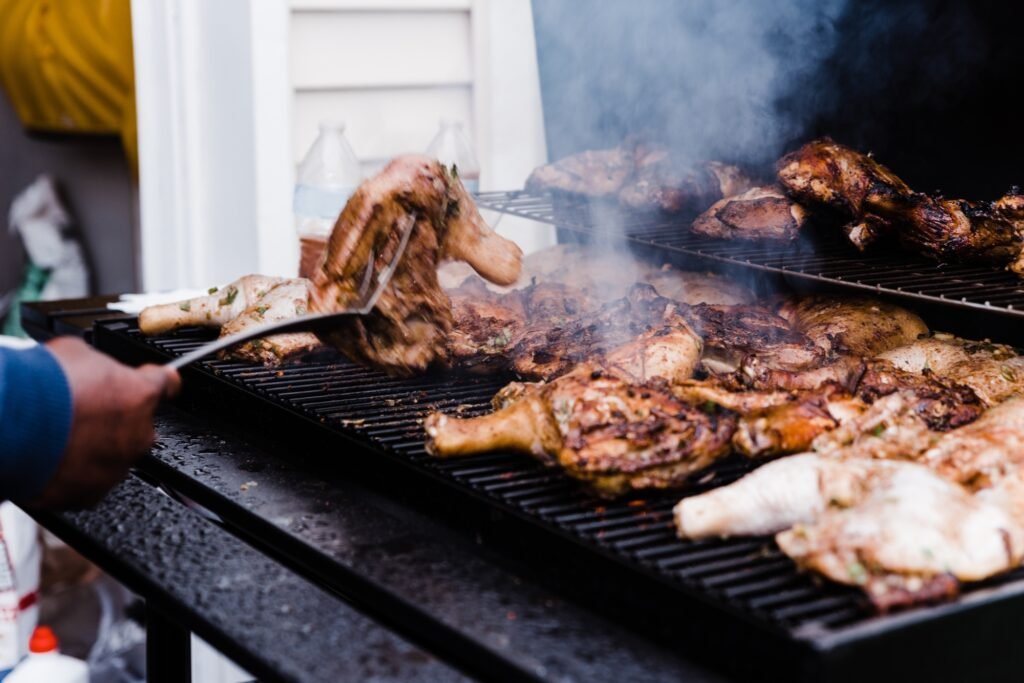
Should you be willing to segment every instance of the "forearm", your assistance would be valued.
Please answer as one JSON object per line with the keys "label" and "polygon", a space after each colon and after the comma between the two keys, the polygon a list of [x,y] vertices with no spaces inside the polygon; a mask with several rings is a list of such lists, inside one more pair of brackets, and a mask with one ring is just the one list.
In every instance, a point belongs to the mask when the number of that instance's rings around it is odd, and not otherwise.
{"label": "forearm", "polygon": [[40,346],[25,350],[0,349],[0,499],[30,500],[40,494],[59,464],[67,445],[72,419],[72,404],[70,388],[60,364],[45,347]]}

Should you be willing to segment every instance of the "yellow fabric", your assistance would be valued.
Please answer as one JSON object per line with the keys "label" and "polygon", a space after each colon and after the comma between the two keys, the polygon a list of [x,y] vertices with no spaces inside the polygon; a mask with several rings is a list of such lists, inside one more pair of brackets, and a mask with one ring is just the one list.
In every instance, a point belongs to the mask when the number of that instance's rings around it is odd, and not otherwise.
{"label": "yellow fabric", "polygon": [[120,135],[133,169],[137,167],[137,147],[130,0],[0,0],[0,85],[6,92],[20,120],[26,128],[37,131]]}

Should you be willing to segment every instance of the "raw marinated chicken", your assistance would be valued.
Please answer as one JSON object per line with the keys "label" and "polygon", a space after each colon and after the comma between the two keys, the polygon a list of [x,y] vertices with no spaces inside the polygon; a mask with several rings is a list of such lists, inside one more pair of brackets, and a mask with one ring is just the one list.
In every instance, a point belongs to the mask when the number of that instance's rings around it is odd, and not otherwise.
{"label": "raw marinated chicken", "polygon": [[345,310],[361,302],[366,267],[378,272],[392,262],[404,229],[411,220],[415,222],[405,253],[373,311],[366,316],[354,317],[324,338],[354,360],[400,375],[408,375],[449,359],[448,341],[452,328],[450,301],[438,283],[437,266],[445,259],[467,261],[483,278],[498,284],[513,284],[520,276],[521,252],[515,244],[497,235],[485,224],[456,174],[428,157],[409,155],[393,159],[378,175],[360,185],[343,210],[328,242],[322,269],[312,277],[311,310],[322,313]]}
{"label": "raw marinated chicken", "polygon": [[[226,337],[243,332],[251,326],[286,320],[305,315],[308,303],[308,281],[304,279],[290,279],[273,286],[253,304],[246,308],[240,315],[226,323],[221,329],[221,337]],[[232,359],[274,365],[290,359],[322,350],[323,346],[314,334],[297,332],[271,336],[246,342],[221,352],[221,358]]]}
{"label": "raw marinated chicken", "polygon": [[811,453],[787,457],[768,463],[733,483],[698,495],[684,498],[674,507],[675,525],[680,538],[693,539],[772,534],[789,528],[796,524],[813,522],[831,505],[846,507],[856,504],[871,487],[872,480],[890,472],[897,466],[894,462],[863,459],[842,460]]}
{"label": "raw marinated chicken", "polygon": [[694,233],[713,238],[727,240],[759,240],[790,241],[795,239],[808,218],[805,209],[782,193],[776,186],[753,188],[735,196],[726,196],[715,203],[694,221],[691,228]]}
{"label": "raw marinated chicken", "polygon": [[[800,566],[817,572],[835,581],[863,588],[876,607],[883,611],[892,607],[955,596],[959,582],[978,581],[1018,567],[1024,557],[1024,526],[1016,513],[1022,489],[1019,470],[999,491],[977,496],[919,464],[871,461],[878,470],[860,482],[861,493],[853,505],[844,500],[832,502],[814,521],[802,521],[775,536],[780,548]],[[846,462],[841,465],[863,469],[863,464]]]}
{"label": "raw marinated chicken", "polygon": [[958,382],[970,387],[988,405],[994,405],[1011,396],[1024,393],[1024,358],[1010,347],[985,341],[980,342],[961,339],[947,334],[937,333],[931,337],[892,349],[880,355],[879,359],[890,363],[897,369],[915,373],[929,372],[933,375]]}
{"label": "raw marinated chicken", "polygon": [[681,500],[674,510],[676,528],[681,538],[698,539],[711,537],[777,534],[776,539],[781,549],[802,567],[819,572],[835,581],[862,587],[879,609],[955,595],[959,581],[976,581],[1016,567],[1024,557],[1024,528],[1020,514],[1022,487],[1019,471],[999,486],[976,496],[918,463],[862,459],[840,460],[817,454],[803,454],[769,463],[732,485]]}
{"label": "raw marinated chicken", "polygon": [[178,302],[147,307],[140,313],[138,323],[141,334],[151,336],[163,334],[187,327],[201,327],[218,329],[240,315],[248,308],[256,304],[272,287],[286,281],[282,278],[259,275],[247,275],[221,289],[211,288],[209,295]]}
{"label": "raw marinated chicken", "polygon": [[1024,398],[1011,398],[987,411],[974,422],[946,434],[916,460],[929,467],[942,476],[974,490],[986,488],[1019,471],[1024,463]]}
{"label": "raw marinated chicken", "polygon": [[488,415],[463,420],[436,412],[427,418],[428,450],[437,457],[453,457],[505,449],[531,455],[547,464],[561,467],[571,476],[586,483],[601,496],[614,496],[633,490],[675,487],[728,452],[735,419],[729,412],[714,410],[709,412],[676,398],[662,379],[639,384],[613,372],[587,364],[548,384],[518,385],[496,400],[505,407]]}
{"label": "raw marinated chicken", "polygon": [[859,414],[851,415],[840,421],[836,428],[822,433],[811,442],[809,450],[824,455],[841,459],[914,460],[942,437],[941,433],[932,429],[919,411],[921,404],[919,397],[911,391],[901,391],[886,396],[865,407]]}
{"label": "raw marinated chicken", "polygon": [[880,398],[870,408],[814,441],[813,447],[816,452],[787,457],[764,466],[729,485],[682,501],[676,508],[677,526],[684,537],[699,538],[711,535],[725,536],[775,532],[800,522],[812,522],[833,498],[842,509],[858,504],[860,494],[874,486],[865,477],[890,471],[887,462],[911,461],[970,492],[990,487],[1019,472],[1024,461],[1024,399],[1011,399],[985,413],[977,421],[943,434],[931,431],[914,409],[916,397],[906,391]]}
{"label": "raw marinated chicken", "polygon": [[[147,307],[139,314],[139,330],[146,335],[164,334],[185,327],[202,327],[220,330],[220,337],[226,337],[240,332],[251,326],[293,318],[306,314],[309,294],[307,280],[277,278],[259,275],[248,275],[220,289],[212,288],[209,295],[175,303]],[[251,341],[222,352],[221,358],[268,364],[275,364],[324,350],[316,336],[308,333],[289,333]]]}
{"label": "raw marinated chicken", "polygon": [[824,138],[808,144],[782,158],[778,163],[778,178],[787,193],[806,207],[831,211],[849,222],[844,230],[853,244],[862,250],[888,233],[894,234],[903,245],[920,253],[951,262],[978,260],[1009,265],[1017,274],[1024,274],[1024,199],[1016,188],[995,202],[973,202],[912,191],[903,181],[871,157]]}

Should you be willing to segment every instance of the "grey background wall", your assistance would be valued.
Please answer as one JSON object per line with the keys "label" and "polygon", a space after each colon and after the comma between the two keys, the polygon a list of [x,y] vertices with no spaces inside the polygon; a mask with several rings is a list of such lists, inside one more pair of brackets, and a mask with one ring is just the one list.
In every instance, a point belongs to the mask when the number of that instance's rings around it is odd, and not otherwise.
{"label": "grey background wall", "polygon": [[31,137],[26,134],[7,99],[0,92],[0,292],[9,290],[19,282],[24,257],[18,240],[8,234],[7,216],[13,198],[41,173],[48,173],[56,179],[84,242],[93,278],[93,293],[110,293],[137,290],[137,256],[137,190],[118,139],[85,136]]}

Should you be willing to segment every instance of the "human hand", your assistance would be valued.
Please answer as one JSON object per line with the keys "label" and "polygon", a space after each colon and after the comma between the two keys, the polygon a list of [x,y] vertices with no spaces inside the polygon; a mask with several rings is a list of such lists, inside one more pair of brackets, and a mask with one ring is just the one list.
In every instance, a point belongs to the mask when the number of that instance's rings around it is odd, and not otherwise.
{"label": "human hand", "polygon": [[60,338],[46,344],[63,368],[71,389],[73,414],[70,436],[62,461],[41,495],[33,504],[49,508],[85,507],[97,503],[105,493],[125,477],[129,469],[154,443],[153,414],[161,398],[175,396],[180,389],[180,376],[172,369],[153,364],[131,369],[75,338]]}

